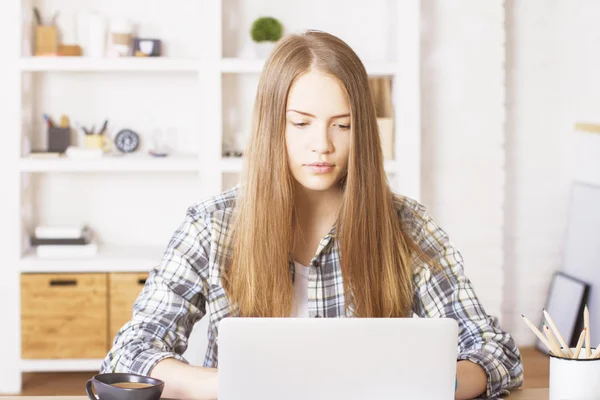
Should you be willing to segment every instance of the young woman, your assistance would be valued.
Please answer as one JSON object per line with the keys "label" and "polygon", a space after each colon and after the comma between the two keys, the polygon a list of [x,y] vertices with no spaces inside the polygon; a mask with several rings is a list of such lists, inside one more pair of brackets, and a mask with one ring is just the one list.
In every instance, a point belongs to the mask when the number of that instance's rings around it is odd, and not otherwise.
{"label": "young woman", "polygon": [[[267,60],[258,85],[251,136],[245,153],[246,163],[241,185],[190,207],[183,223],[174,233],[160,265],[153,269],[134,306],[132,319],[119,331],[101,369],[105,372],[132,372],[164,379],[166,398],[217,398],[218,330],[220,319],[238,316],[275,317],[451,317],[459,322],[456,398],[494,397],[522,384],[523,372],[520,353],[510,335],[499,328],[497,319],[486,314],[463,270],[462,257],[420,203],[392,192],[387,183],[373,100],[370,94],[368,76],[361,61],[345,42],[327,33],[312,31],[285,37]],[[193,325],[209,312],[208,347],[203,367],[190,365],[182,357]]]}

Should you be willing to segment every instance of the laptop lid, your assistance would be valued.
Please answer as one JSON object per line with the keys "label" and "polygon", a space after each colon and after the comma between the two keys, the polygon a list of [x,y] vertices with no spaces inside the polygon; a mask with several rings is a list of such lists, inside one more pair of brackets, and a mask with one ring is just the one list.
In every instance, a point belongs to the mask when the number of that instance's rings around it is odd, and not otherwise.
{"label": "laptop lid", "polygon": [[458,323],[452,319],[399,318],[395,319],[330,318],[226,318],[219,323],[219,400],[310,400],[419,399],[454,399],[458,333]]}

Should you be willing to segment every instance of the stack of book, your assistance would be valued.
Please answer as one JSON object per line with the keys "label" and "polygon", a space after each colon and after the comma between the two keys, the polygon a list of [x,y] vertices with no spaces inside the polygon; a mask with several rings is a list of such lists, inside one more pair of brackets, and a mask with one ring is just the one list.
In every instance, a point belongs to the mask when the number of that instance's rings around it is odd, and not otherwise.
{"label": "stack of book", "polygon": [[95,256],[98,250],[97,245],[94,241],[93,232],[90,228],[85,225],[65,226],[58,226],[44,225],[35,227],[34,235],[31,238],[31,244],[35,249],[37,257],[42,258],[86,258]]}

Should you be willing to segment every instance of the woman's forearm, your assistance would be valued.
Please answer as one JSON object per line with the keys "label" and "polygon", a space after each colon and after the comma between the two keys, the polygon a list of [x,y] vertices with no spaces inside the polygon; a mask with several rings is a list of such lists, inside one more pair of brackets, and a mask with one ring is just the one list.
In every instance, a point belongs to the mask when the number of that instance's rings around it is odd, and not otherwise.
{"label": "woman's forearm", "polygon": [[486,391],[487,381],[487,375],[481,366],[472,362],[464,360],[457,363],[457,373],[458,387],[455,395],[455,399],[472,399],[478,397]]}
{"label": "woman's forearm", "polygon": [[189,365],[173,358],[169,358],[161,361],[155,365],[151,372],[150,376],[164,381],[165,385],[162,397],[167,398],[187,399],[202,400],[217,399],[218,395],[218,373],[217,369],[194,366]]}

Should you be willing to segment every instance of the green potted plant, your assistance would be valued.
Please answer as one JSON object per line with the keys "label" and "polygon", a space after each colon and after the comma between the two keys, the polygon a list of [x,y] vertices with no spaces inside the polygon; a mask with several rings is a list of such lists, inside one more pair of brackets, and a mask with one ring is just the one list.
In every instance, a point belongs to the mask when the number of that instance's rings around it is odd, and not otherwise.
{"label": "green potted plant", "polygon": [[256,52],[259,57],[264,58],[268,57],[275,45],[281,38],[283,34],[283,26],[276,18],[270,17],[258,17],[253,23],[250,31],[252,39],[254,43]]}

